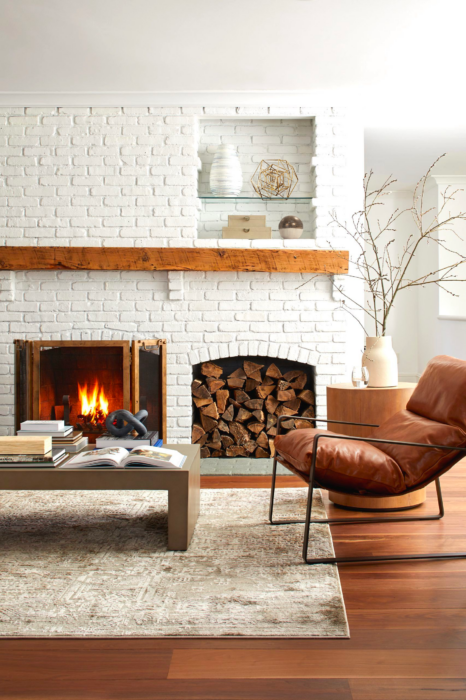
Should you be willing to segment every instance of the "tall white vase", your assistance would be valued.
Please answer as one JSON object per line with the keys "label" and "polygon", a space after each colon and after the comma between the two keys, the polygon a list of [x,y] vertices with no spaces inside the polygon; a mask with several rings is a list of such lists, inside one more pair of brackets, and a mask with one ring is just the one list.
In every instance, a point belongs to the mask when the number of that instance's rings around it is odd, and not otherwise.
{"label": "tall white vase", "polygon": [[240,161],[235,146],[224,144],[218,147],[214,156],[210,174],[210,187],[213,194],[217,196],[230,197],[238,195],[241,191],[243,183],[242,171]]}
{"label": "tall white vase", "polygon": [[369,387],[390,387],[398,385],[398,367],[396,354],[392,347],[392,340],[391,336],[385,336],[381,337],[366,337],[366,349],[363,354],[362,365],[368,369],[369,375]]}

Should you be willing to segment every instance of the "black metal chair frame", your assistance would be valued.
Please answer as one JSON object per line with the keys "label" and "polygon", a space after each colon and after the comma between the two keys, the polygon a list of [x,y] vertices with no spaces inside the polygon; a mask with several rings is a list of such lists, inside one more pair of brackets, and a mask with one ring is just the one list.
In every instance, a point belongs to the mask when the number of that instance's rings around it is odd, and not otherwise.
{"label": "black metal chair frame", "polygon": [[[308,553],[310,529],[311,524],[326,524],[333,525],[434,520],[440,520],[445,514],[439,477],[435,478],[436,490],[439,508],[439,513],[434,515],[385,517],[311,519],[312,513],[313,492],[315,488],[322,488],[315,479],[315,471],[317,459],[317,451],[319,439],[357,440],[363,442],[391,444],[447,450],[466,453],[466,448],[455,447],[381,439],[338,435],[331,435],[324,433],[318,433],[314,436],[313,445],[313,451],[308,483],[303,473],[294,472],[308,484],[308,494],[305,520],[273,520],[273,512],[276,483],[277,461],[277,451],[274,455],[272,481],[269,512],[269,520],[272,525],[305,524],[302,554],[304,562],[309,565],[320,564],[363,563],[402,560],[441,559],[466,558],[466,552],[450,553],[438,553],[341,557],[309,558]],[[317,422],[336,423],[327,419],[300,417],[300,420],[306,420],[313,423],[315,428]],[[379,427],[375,425],[342,421],[338,421],[339,424],[354,425],[368,427]],[[279,416],[277,423],[277,435],[279,435],[282,421],[289,419],[289,416]],[[409,489],[403,493],[415,491],[431,482],[426,482],[415,488]],[[370,496],[377,497],[377,493]]]}

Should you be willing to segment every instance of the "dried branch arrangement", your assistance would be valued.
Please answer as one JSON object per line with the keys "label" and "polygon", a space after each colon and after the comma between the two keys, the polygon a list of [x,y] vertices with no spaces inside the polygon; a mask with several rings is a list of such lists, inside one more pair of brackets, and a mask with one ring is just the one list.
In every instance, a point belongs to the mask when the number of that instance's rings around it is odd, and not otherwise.
{"label": "dried branch arrangement", "polygon": [[314,417],[315,395],[307,386],[310,378],[304,371],[292,370],[283,374],[273,362],[264,371],[264,365],[245,360],[239,368],[223,378],[223,368],[211,362],[201,364],[202,379],[195,379],[192,384],[192,395],[195,408],[195,420],[192,431],[192,442],[201,445],[201,457],[248,457],[267,458],[274,455],[274,440],[277,430],[276,425],[279,416],[284,415],[289,417],[281,423],[284,432],[301,428],[312,428],[311,422],[300,420],[300,416]]}
{"label": "dried branch arrangement", "polygon": [[[348,276],[363,281],[368,298],[363,306],[345,292],[344,288],[332,278],[332,283],[344,299],[343,307],[360,323],[354,312],[363,310],[375,326],[375,336],[384,336],[387,330],[387,320],[397,297],[405,289],[433,284],[456,296],[446,285],[450,282],[466,281],[457,277],[455,270],[466,261],[461,254],[449,248],[442,234],[448,231],[454,232],[452,226],[460,220],[466,220],[466,211],[451,216],[448,209],[458,191],[447,188],[442,195],[442,202],[437,211],[432,208],[426,208],[425,201],[426,183],[441,156],[432,165],[415,187],[412,207],[402,210],[394,210],[383,223],[377,216],[375,228],[372,223],[376,209],[384,205],[383,198],[387,196],[396,180],[388,178],[381,187],[371,188],[372,170],[364,179],[364,208],[353,215],[351,226],[341,223],[333,213],[332,222],[354,240],[357,252],[351,261],[353,269]],[[455,261],[447,266],[420,274],[410,275],[414,259],[424,245],[431,242],[443,248],[455,256]],[[409,236],[400,253],[394,256],[392,252],[396,238],[396,225],[400,217],[411,214],[418,232]]]}

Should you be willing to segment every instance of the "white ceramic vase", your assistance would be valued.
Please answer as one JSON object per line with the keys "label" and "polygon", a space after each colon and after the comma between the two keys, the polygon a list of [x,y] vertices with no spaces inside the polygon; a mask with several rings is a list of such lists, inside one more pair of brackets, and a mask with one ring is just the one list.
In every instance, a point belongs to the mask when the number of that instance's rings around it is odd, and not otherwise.
{"label": "white ceramic vase", "polygon": [[212,192],[215,196],[230,197],[238,195],[241,191],[243,183],[242,171],[240,161],[234,145],[223,144],[218,147],[214,156],[210,174],[210,187]]}
{"label": "white ceramic vase", "polygon": [[396,354],[392,347],[392,340],[391,336],[385,336],[381,337],[366,337],[366,349],[363,354],[362,365],[368,369],[369,375],[368,387],[380,387],[378,388],[398,386],[398,367]]}

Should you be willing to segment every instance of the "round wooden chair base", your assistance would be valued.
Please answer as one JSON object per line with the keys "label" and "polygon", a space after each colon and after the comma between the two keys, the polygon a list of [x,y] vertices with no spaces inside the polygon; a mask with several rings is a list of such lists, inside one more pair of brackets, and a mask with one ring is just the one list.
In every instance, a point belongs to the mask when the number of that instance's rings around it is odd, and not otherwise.
{"label": "round wooden chair base", "polygon": [[385,497],[373,497],[343,494],[329,491],[328,495],[331,502],[340,507],[361,511],[372,511],[381,512],[410,510],[422,505],[426,499],[426,489],[424,488],[407,494]]}

